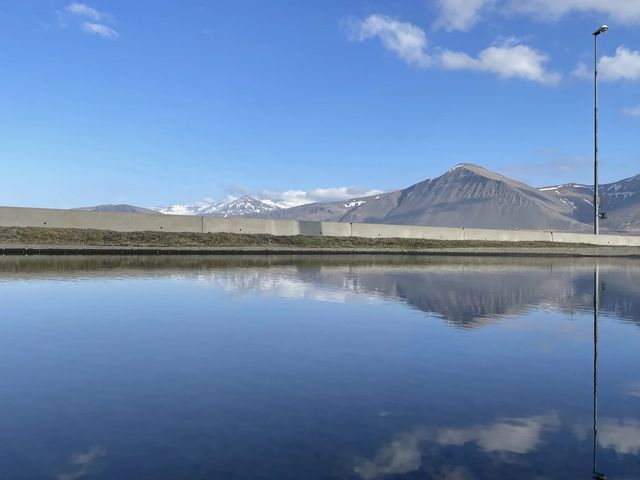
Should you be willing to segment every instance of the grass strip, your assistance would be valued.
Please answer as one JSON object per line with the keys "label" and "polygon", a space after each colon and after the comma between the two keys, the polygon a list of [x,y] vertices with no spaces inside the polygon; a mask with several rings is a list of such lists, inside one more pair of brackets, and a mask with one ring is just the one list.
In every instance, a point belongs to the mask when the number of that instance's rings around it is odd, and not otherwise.
{"label": "grass strip", "polygon": [[316,248],[355,249],[360,248],[416,250],[420,249],[509,247],[513,248],[586,247],[593,247],[593,245],[546,242],[463,241],[392,238],[330,237],[326,236],[277,236],[261,234],[203,233],[141,231],[143,232],[120,232],[101,230],[24,227],[0,227],[0,244],[5,245],[95,246],[128,247],[211,247],[253,247]]}

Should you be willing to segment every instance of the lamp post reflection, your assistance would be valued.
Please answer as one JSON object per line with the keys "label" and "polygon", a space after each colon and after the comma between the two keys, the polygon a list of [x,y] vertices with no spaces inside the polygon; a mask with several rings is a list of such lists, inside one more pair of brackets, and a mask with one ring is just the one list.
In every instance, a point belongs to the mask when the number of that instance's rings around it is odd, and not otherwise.
{"label": "lamp post reflection", "polygon": [[596,264],[594,275],[594,288],[593,292],[594,298],[593,312],[594,316],[594,329],[593,338],[594,342],[593,369],[593,455],[592,478],[595,480],[607,480],[606,474],[597,471],[597,423],[598,401],[597,395],[598,367],[598,329],[599,311],[600,293],[599,270],[598,264]]}

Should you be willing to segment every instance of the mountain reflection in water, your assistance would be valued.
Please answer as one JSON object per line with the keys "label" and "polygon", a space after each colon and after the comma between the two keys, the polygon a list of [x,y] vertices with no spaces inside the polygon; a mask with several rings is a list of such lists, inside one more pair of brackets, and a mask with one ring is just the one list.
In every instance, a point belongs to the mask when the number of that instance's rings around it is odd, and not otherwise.
{"label": "mountain reflection in water", "polygon": [[596,260],[584,259],[543,259],[499,258],[473,259],[454,257],[421,258],[417,257],[291,257],[231,256],[225,257],[79,257],[73,259],[54,257],[4,258],[0,263],[0,282],[11,278],[34,279],[51,277],[59,279],[165,277],[202,280],[239,294],[252,291],[289,298],[303,298],[322,301],[345,302],[359,297],[372,302],[378,297],[401,301],[421,311],[442,317],[455,327],[472,328],[498,320],[503,316],[521,315],[533,308],[546,308],[569,314],[587,310],[592,298],[594,265],[598,265],[603,279],[599,311],[640,324],[640,261],[625,259]]}
{"label": "mountain reflection in water", "polygon": [[51,478],[59,480],[125,478],[181,479],[404,479],[474,480],[495,479],[640,478],[640,355],[640,264],[638,260],[379,257],[0,257],[0,292],[6,292],[4,320],[0,320],[1,374],[6,387],[0,403],[0,470],[13,479]]}

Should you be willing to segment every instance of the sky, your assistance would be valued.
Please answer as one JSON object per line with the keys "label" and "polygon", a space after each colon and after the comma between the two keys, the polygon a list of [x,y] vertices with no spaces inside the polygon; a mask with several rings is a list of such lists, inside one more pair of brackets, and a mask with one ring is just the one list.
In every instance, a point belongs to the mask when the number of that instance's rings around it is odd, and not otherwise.
{"label": "sky", "polygon": [[440,175],[457,163],[474,163],[536,186],[570,182],[591,183],[593,150],[593,31],[604,22],[611,28],[600,40],[601,91],[600,96],[601,181],[614,181],[640,173],[640,0],[162,0],[92,0],[85,2],[46,0],[0,0],[0,121],[0,205],[66,208],[111,203],[157,206],[231,198],[246,193],[288,204],[344,199],[372,192],[394,190]]}

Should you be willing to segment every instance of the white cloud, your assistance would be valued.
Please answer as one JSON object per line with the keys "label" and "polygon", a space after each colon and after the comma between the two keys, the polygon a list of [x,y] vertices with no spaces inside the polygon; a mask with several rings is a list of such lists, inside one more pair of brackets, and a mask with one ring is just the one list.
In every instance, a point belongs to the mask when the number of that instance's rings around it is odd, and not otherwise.
{"label": "white cloud", "polygon": [[428,42],[424,31],[411,23],[398,21],[388,16],[374,14],[361,21],[349,21],[349,28],[352,40],[362,41],[376,37],[380,39],[385,48],[393,52],[406,62],[423,68],[430,65],[431,59],[426,50]]}
{"label": "white cloud", "polygon": [[603,448],[612,448],[619,454],[637,455],[640,454],[640,421],[636,420],[620,420],[609,418],[605,418],[600,422],[598,436],[598,443]]}
{"label": "white cloud", "polygon": [[[444,447],[462,446],[468,443],[474,443],[487,454],[503,454],[508,453],[523,454],[535,451],[542,442],[542,435],[550,429],[557,427],[560,423],[556,413],[531,417],[501,419],[486,425],[478,425],[465,428],[445,428],[440,430],[421,428],[399,434],[388,444],[380,448],[372,460],[360,459],[356,462],[355,473],[365,480],[378,480],[390,475],[401,475],[417,471],[423,464],[421,443],[432,442]],[[458,470],[453,472],[459,479],[465,473]]]}
{"label": "white cloud", "polygon": [[528,14],[542,19],[557,20],[569,14],[583,12],[599,14],[610,18],[622,23],[633,23],[640,22],[640,3],[636,0],[508,0],[504,8],[510,12]]}
{"label": "white cloud", "polygon": [[540,443],[542,434],[548,428],[557,426],[560,422],[555,414],[500,420],[492,424],[475,426],[464,429],[446,429],[438,433],[436,443],[445,446],[459,446],[471,442],[475,443],[483,450],[487,452],[507,452],[519,454],[524,454],[535,450]]}
{"label": "white cloud", "polygon": [[205,215],[214,213],[226,204],[235,200],[244,195],[249,195],[265,203],[282,208],[289,208],[307,204],[343,201],[376,195],[384,193],[382,190],[353,187],[318,188],[306,191],[293,189],[282,191],[274,191],[264,190],[259,193],[254,193],[243,187],[236,186],[229,189],[229,194],[222,199],[206,198],[198,202],[186,204],[176,204],[164,207],[154,207],[163,214],[184,215]]}
{"label": "white cloud", "polygon": [[614,56],[603,56],[599,61],[600,76],[602,80],[610,81],[619,80],[640,80],[640,51],[633,51],[622,46],[618,47]]}
{"label": "white cloud", "polygon": [[435,23],[435,28],[443,28],[448,31],[460,30],[461,31],[468,31],[481,20],[483,11],[494,4],[495,0],[437,0],[437,6],[440,12],[439,16]]}
{"label": "white cloud", "polygon": [[88,476],[94,464],[107,454],[106,449],[95,445],[85,452],[80,452],[72,454],[69,459],[69,471],[56,475],[57,480],[76,480]]}
{"label": "white cloud", "polygon": [[502,78],[521,78],[547,85],[557,85],[563,77],[559,73],[546,70],[545,66],[549,59],[548,56],[530,47],[520,44],[514,39],[507,40],[500,45],[487,48],[479,53],[478,57],[473,57],[464,52],[444,50],[436,58],[427,52],[427,39],[423,30],[417,26],[410,23],[398,21],[384,15],[372,15],[361,21],[350,21],[349,26],[352,39],[362,41],[376,37],[380,38],[385,48],[395,53],[407,63],[423,68],[438,67],[450,70],[468,70],[490,72]]}
{"label": "white cloud", "polygon": [[[611,449],[620,455],[636,455],[640,454],[640,421],[636,419],[623,419],[606,417],[600,419],[598,423],[598,445],[604,449]],[[592,424],[575,425],[573,429],[576,437],[581,441],[591,441],[592,437]],[[636,391],[633,395],[637,395]]]}
{"label": "white cloud", "polygon": [[292,207],[311,203],[340,201],[380,194],[383,190],[373,189],[365,189],[357,187],[337,187],[333,188],[318,188],[306,191],[292,189],[279,192],[264,190],[257,196],[262,200],[270,200],[282,207]]}
{"label": "white cloud", "polygon": [[493,46],[481,51],[477,57],[472,57],[466,53],[446,50],[441,53],[440,62],[443,68],[454,70],[472,70],[488,72],[496,74],[501,78],[521,78],[547,85],[557,85],[563,77],[558,73],[545,70],[545,65],[548,61],[548,56],[525,45],[513,44],[508,42],[500,46]]}
{"label": "white cloud", "polygon": [[198,274],[198,280],[205,286],[213,285],[222,289],[226,292],[232,293],[242,296],[250,293],[290,299],[306,299],[318,302],[343,304],[364,302],[369,303],[374,303],[378,301],[377,297],[370,295],[363,297],[353,292],[329,286],[321,286],[314,283],[295,278],[295,272],[287,272],[283,275],[283,270],[272,271],[266,270],[248,270],[244,271],[213,272],[204,274]]}
{"label": "white cloud", "polygon": [[443,27],[449,31],[458,30],[467,31],[482,20],[488,10],[492,10],[507,15],[518,14],[527,15],[540,20],[555,21],[572,14],[586,13],[601,17],[606,21],[610,20],[623,24],[635,24],[640,23],[640,2],[636,0],[437,0],[436,5],[439,11],[439,16],[436,22],[435,27]]}
{"label": "white cloud", "polygon": [[357,475],[364,480],[374,480],[383,478],[389,475],[402,475],[416,471],[419,469],[422,463],[422,452],[419,444],[429,438],[429,432],[424,429],[419,429],[412,432],[398,434],[389,444],[382,447],[376,454],[373,460],[362,460],[358,462],[354,470]]}
{"label": "white cloud", "polygon": [[[639,106],[627,108],[623,110],[624,114],[625,114],[632,117],[639,118],[640,118],[640,104]],[[638,396],[640,396],[640,387],[637,387]]]}
{"label": "white cloud", "polygon": [[105,25],[94,23],[86,22],[82,24],[82,30],[88,33],[97,35],[103,38],[108,39],[114,39],[119,36],[118,32],[111,28]]}
{"label": "white cloud", "polygon": [[65,6],[65,10],[74,15],[82,17],[88,18],[95,21],[101,21],[106,15],[91,7],[85,4],[73,2],[66,7]]}
{"label": "white cloud", "polygon": [[120,35],[117,31],[108,25],[113,19],[111,16],[83,3],[72,2],[64,8],[64,11],[59,11],[58,14],[61,26],[65,28],[70,24],[76,26],[85,33],[98,36],[105,39],[115,39]]}
{"label": "white cloud", "polygon": [[573,71],[572,74],[577,77],[584,79],[589,79],[593,78],[594,73],[593,70],[588,67],[584,62],[580,62]]}
{"label": "white cloud", "polygon": [[[631,50],[623,46],[619,46],[614,56],[602,56],[598,62],[599,78],[604,81],[630,80],[631,81],[640,80],[640,51]],[[594,74],[592,66],[581,61],[573,71],[573,75],[585,79],[593,79]]]}

